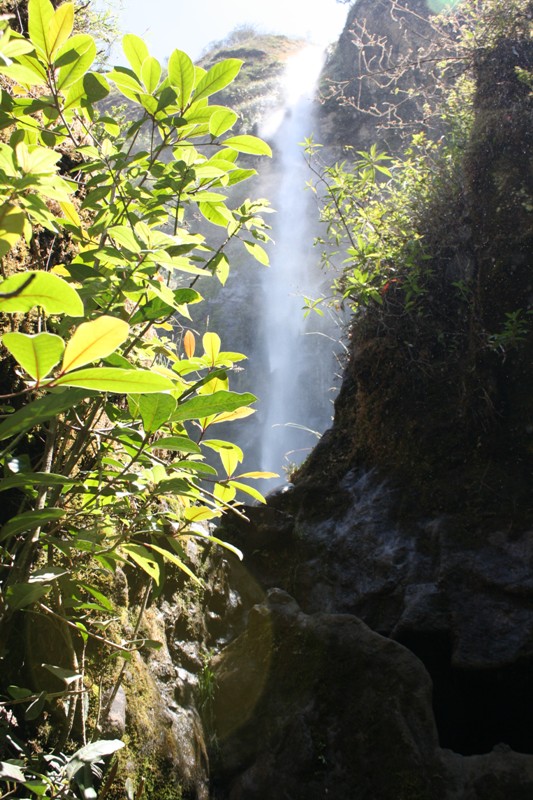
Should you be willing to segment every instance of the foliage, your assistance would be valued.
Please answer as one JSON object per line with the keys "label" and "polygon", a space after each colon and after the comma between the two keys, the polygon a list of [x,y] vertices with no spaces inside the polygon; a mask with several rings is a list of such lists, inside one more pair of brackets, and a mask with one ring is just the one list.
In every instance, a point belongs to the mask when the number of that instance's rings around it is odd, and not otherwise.
{"label": "foliage", "polygon": [[[63,682],[63,690],[3,686],[0,710],[25,708],[26,721],[40,719],[52,700],[63,708],[58,741],[67,744],[76,714],[87,723],[88,705],[81,700],[91,688],[79,654],[94,646],[129,658],[134,649],[160,646],[146,640],[117,629],[117,610],[106,586],[116,569],[136,570],[144,578],[143,611],[150,595],[161,591],[167,571],[176,569],[201,584],[186,560],[190,538],[231,547],[210,534],[206,522],[235,507],[238,492],[263,499],[248,480],[263,477],[262,473],[237,474],[244,454],[234,443],[216,438],[213,425],[253,414],[254,395],[230,391],[229,374],[244,355],[223,350],[216,332],[193,333],[188,307],[203,300],[194,287],[199,275],[225,281],[229,267],[225,251],[228,242],[239,241],[262,262],[261,242],[267,241],[266,202],[245,200],[235,209],[226,204],[226,189],[250,178],[255,170],[239,166],[239,154],[270,155],[269,147],[255,136],[230,134],[237,115],[223,106],[210,104],[210,96],[232,83],[242,64],[232,57],[203,70],[177,49],[169,58],[167,76],[140,38],[127,34],[122,42],[130,67],[117,67],[104,74],[92,70],[98,50],[88,33],[74,33],[74,5],[68,1],[55,9],[49,0],[29,0],[28,37],[11,30],[3,20],[1,32],[0,255],[4,261],[4,280],[0,287],[5,365],[15,364],[11,389],[4,394],[0,426],[2,489],[9,500],[0,537],[0,638],[10,674],[18,677],[10,635],[16,615],[34,612],[60,626],[68,646],[61,663],[49,666]],[[71,797],[72,762],[82,750],[56,768],[61,789],[26,764],[27,752],[15,749],[0,780],[18,783],[43,796]],[[110,93],[111,84],[139,110],[134,123],[99,114],[96,104]],[[224,235],[216,248],[194,229],[200,216]],[[205,459],[210,454],[219,458],[219,470]],[[95,734],[101,720],[93,715]]]}
{"label": "foliage", "polygon": [[[337,275],[333,289],[356,310],[381,303],[391,290],[401,289],[405,311],[412,311],[427,291],[430,251],[428,229],[436,226],[435,217],[446,214],[446,203],[461,192],[463,156],[472,130],[476,60],[480,52],[496,46],[502,39],[521,40],[531,36],[531,0],[517,0],[513,2],[465,0],[453,9],[427,19],[428,43],[425,48],[397,52],[391,43],[368,32],[364,24],[355,43],[360,50],[361,80],[373,80],[381,90],[392,91],[399,99],[382,107],[358,108],[381,118],[384,124],[405,123],[400,114],[403,93],[402,84],[407,72],[427,68],[422,79],[417,75],[417,88],[405,90],[410,100],[416,96],[419,113],[408,121],[417,130],[399,156],[389,156],[373,146],[368,152],[358,151],[357,157],[329,166],[321,162],[319,145],[310,140],[306,141],[306,150],[314,178],[308,185],[320,196],[322,220],[326,223],[326,236],[317,241],[323,248],[323,263],[336,267]],[[415,11],[390,0],[392,15],[403,11],[418,17]],[[503,335],[507,341],[516,337],[508,332],[511,318]],[[522,334],[526,321],[519,317],[518,323]],[[308,301],[308,307],[317,309],[316,302]]]}
{"label": "foliage", "polygon": [[379,26],[373,17],[371,4],[366,18],[363,3],[352,18],[351,43],[356,49],[358,68],[356,77],[347,77],[336,55],[329,69],[330,79],[326,94],[375,118],[377,129],[417,131],[421,124],[437,136],[443,133],[443,117],[450,117],[442,105],[453,104],[453,111],[463,115],[471,104],[473,87],[472,74],[477,54],[484,48],[493,48],[503,39],[523,40],[530,37],[533,6],[529,0],[430,0],[425,4],[387,0],[389,14],[379,13]]}

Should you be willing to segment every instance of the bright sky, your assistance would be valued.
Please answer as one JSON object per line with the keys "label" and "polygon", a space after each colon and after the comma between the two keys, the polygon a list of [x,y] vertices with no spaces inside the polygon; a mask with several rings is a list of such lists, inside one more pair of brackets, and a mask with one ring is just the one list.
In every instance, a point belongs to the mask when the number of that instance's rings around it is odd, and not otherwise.
{"label": "bright sky", "polygon": [[[290,36],[306,38],[318,44],[326,44],[336,39],[341,32],[350,6],[333,0],[122,0],[122,10],[118,12],[120,29],[125,33],[134,33],[145,39],[152,55],[163,62],[175,48],[186,51],[195,61],[209,43],[223,38],[236,27],[245,24],[252,24],[259,32],[272,33],[282,33]],[[120,0],[108,0],[108,6],[117,8]]]}

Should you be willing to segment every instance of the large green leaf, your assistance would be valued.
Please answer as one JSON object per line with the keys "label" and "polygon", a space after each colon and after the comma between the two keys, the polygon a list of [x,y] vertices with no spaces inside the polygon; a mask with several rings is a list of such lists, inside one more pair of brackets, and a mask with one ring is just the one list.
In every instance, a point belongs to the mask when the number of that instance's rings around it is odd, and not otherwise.
{"label": "large green leaf", "polygon": [[164,559],[176,565],[192,580],[202,587],[203,583],[194,573],[178,556],[171,552],[156,545],[149,545],[151,549],[162,555]]}
{"label": "large green leaf", "polygon": [[80,404],[82,400],[91,394],[91,391],[71,389],[66,391],[52,392],[44,397],[30,403],[7,417],[0,425],[0,441],[28,430],[53,418],[65,411]]}
{"label": "large green leaf", "polygon": [[17,242],[23,234],[25,221],[25,214],[20,208],[6,202],[0,210],[0,258],[6,255]]}
{"label": "large green leaf", "polygon": [[35,510],[24,512],[11,518],[0,530],[0,541],[19,533],[29,531],[39,527],[51,521],[56,521],[62,518],[66,513],[65,509],[49,508],[51,509]]}
{"label": "large green leaf", "polygon": [[8,587],[6,594],[6,599],[8,607],[12,610],[16,610],[27,607],[43,597],[52,589],[50,585],[19,583]]}
{"label": "large green leaf", "polygon": [[168,79],[171,86],[177,90],[180,108],[183,111],[188,104],[194,84],[195,70],[193,63],[187,54],[179,50],[174,50],[171,55],[168,62]]}
{"label": "large green leaf", "polygon": [[47,395],[31,402],[9,415],[0,425],[0,441],[30,430],[34,427],[48,421],[81,402],[85,398],[94,394],[87,390],[66,390],[62,388],[58,390],[53,390]]}
{"label": "large green leaf", "polygon": [[50,51],[48,55],[51,61],[56,53],[71,35],[73,29],[74,19],[74,4],[70,2],[63,2],[56,10],[49,24],[48,36]]}
{"label": "large green leaf", "polygon": [[79,770],[89,764],[99,761],[105,757],[111,755],[118,750],[125,746],[125,743],[116,739],[109,739],[107,740],[98,740],[82,747],[71,756],[66,767],[66,773],[69,779],[73,778]]}
{"label": "large green leaf", "polygon": [[153,93],[158,86],[161,75],[161,67],[158,61],[154,57],[150,56],[142,63],[141,74],[141,79],[148,93]]}
{"label": "large green leaf", "polygon": [[146,44],[141,38],[134,34],[127,34],[123,37],[122,42],[123,50],[134,72],[138,78],[141,78],[143,63],[150,57],[148,48]]}
{"label": "large green leaf", "polygon": [[61,49],[56,58],[56,66],[60,67],[58,71],[57,82],[57,88],[63,92],[85,76],[95,59],[97,52],[96,44],[91,36],[84,34],[78,34],[70,39]]}
{"label": "large green leaf", "polygon": [[125,553],[159,585],[160,577],[160,565],[152,556],[150,552],[144,546],[132,543],[128,543],[121,546],[122,551]]}
{"label": "large green leaf", "polygon": [[97,319],[80,324],[67,344],[62,364],[62,372],[66,373],[110,355],[129,337],[129,325],[124,320],[107,315],[103,315]]}
{"label": "large green leaf", "polygon": [[209,131],[212,136],[216,137],[223,134],[232,127],[238,118],[238,115],[230,109],[219,109],[214,112],[209,121]]}
{"label": "large green leaf", "polygon": [[174,383],[169,379],[163,376],[145,369],[126,369],[102,367],[91,368],[79,370],[66,374],[54,381],[53,386],[68,386],[85,388],[97,391],[124,394],[135,393],[152,393],[163,392],[175,389]]}
{"label": "large green leaf", "polygon": [[259,138],[251,135],[238,135],[224,140],[222,145],[233,149],[241,153],[263,156],[272,156],[272,151],[270,147],[266,142]]}
{"label": "large green leaf", "polygon": [[45,332],[33,335],[24,334],[19,332],[5,333],[1,340],[4,345],[29,375],[38,382],[45,378],[51,370],[60,360],[65,346],[63,340],[59,336]]}
{"label": "large green leaf", "polygon": [[224,88],[232,82],[240,71],[243,62],[239,59],[230,58],[216,64],[201,78],[196,88],[194,98],[195,102],[203,98],[207,97]]}
{"label": "large green leaf", "polygon": [[176,411],[172,416],[172,421],[179,421],[193,419],[199,419],[223,412],[233,411],[244,406],[249,406],[258,399],[252,394],[248,393],[243,394],[226,391],[219,391],[210,395],[198,396],[186,401],[178,407]]}
{"label": "large green leaf", "polygon": [[22,472],[10,477],[0,479],[0,492],[16,488],[22,488],[30,489],[37,485],[52,486],[58,486],[77,484],[73,478],[68,478],[60,474],[41,472]]}
{"label": "large green leaf", "polygon": [[56,275],[42,271],[25,271],[13,275],[0,284],[0,311],[26,313],[36,306],[41,306],[48,314],[67,314],[74,317],[82,316],[84,312],[83,304],[80,296],[77,291],[64,280]]}
{"label": "large green leaf", "polygon": [[163,437],[150,444],[148,449],[154,449],[169,450],[187,453],[201,454],[201,449],[197,443],[185,436],[176,435],[176,436]]}
{"label": "large green leaf", "polygon": [[175,410],[176,406],[176,399],[170,395],[158,393],[159,394],[140,395],[138,399],[140,413],[144,429],[146,433],[154,433],[167,421]]}
{"label": "large green leaf", "polygon": [[48,0],[29,0],[28,5],[28,30],[30,39],[38,51],[43,55],[48,58],[51,50],[50,26],[55,13],[52,3]]}

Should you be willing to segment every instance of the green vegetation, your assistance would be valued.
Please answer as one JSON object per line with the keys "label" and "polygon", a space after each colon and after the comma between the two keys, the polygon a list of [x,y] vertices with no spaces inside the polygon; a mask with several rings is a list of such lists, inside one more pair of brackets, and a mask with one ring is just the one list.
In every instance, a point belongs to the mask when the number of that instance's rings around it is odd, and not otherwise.
{"label": "green vegetation", "polygon": [[[0,432],[3,504],[0,534],[1,748],[0,784],[9,796],[95,797],[105,759],[124,743],[97,739],[107,709],[125,671],[111,668],[98,685],[94,675],[112,654],[126,665],[140,648],[158,648],[161,644],[142,635],[142,617],[151,596],[161,592],[167,573],[177,570],[199,585],[203,581],[187,561],[191,538],[237,550],[213,537],[203,523],[235,508],[238,492],[262,500],[250,480],[264,477],[262,473],[237,474],[243,454],[237,445],[217,438],[215,425],[252,414],[253,394],[231,392],[228,376],[244,355],[223,350],[215,331],[193,332],[188,307],[203,300],[194,286],[201,275],[225,283],[230,265],[225,253],[228,243],[239,242],[263,264],[267,202],[243,200],[234,209],[227,204],[226,190],[256,174],[239,164],[239,155],[270,156],[268,145],[252,135],[231,135],[238,115],[209,98],[232,83],[243,62],[229,57],[203,70],[177,49],[170,57],[166,76],[141,39],[127,34],[122,43],[130,66],[99,73],[91,70],[98,52],[92,35],[74,32],[74,4],[67,1],[55,9],[49,0],[29,0],[28,37],[14,31],[2,19],[0,45],[0,199],[0,248],[4,279],[0,286],[3,367]],[[134,625],[126,623],[112,585],[123,566],[133,576],[139,605]],[[135,122],[121,122],[96,110],[113,86],[138,110]],[[197,229],[198,218],[218,231],[215,248]],[[219,455],[219,470],[205,462],[206,453]],[[38,744],[28,744],[39,724]],[[45,650],[34,641],[43,632]]]}

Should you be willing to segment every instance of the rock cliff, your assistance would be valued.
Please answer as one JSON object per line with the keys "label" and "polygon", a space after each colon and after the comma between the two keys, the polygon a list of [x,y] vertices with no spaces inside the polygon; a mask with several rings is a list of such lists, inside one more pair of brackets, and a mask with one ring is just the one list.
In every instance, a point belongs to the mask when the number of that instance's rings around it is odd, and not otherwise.
{"label": "rock cliff", "polygon": [[[381,306],[368,310],[352,327],[350,353],[332,427],[287,489],[270,498],[267,508],[249,509],[250,524],[226,522],[223,535],[243,547],[247,571],[233,578],[235,592],[245,594],[250,581],[264,589],[265,598],[248,609],[243,630],[212,662],[217,684],[213,710],[218,749],[213,753],[214,797],[234,800],[271,797],[309,798],[342,797],[393,800],[487,800],[528,797],[533,790],[533,743],[530,721],[533,710],[533,602],[531,568],[533,562],[531,422],[533,338],[528,324],[513,332],[511,322],[517,315],[528,319],[531,295],[530,264],[533,250],[532,105],[530,88],[516,73],[533,67],[531,41],[506,40],[476,54],[475,117],[456,192],[447,197],[448,214],[434,219],[422,314],[409,319],[401,284],[390,292]],[[469,286],[468,302],[457,292],[457,283]]]}

